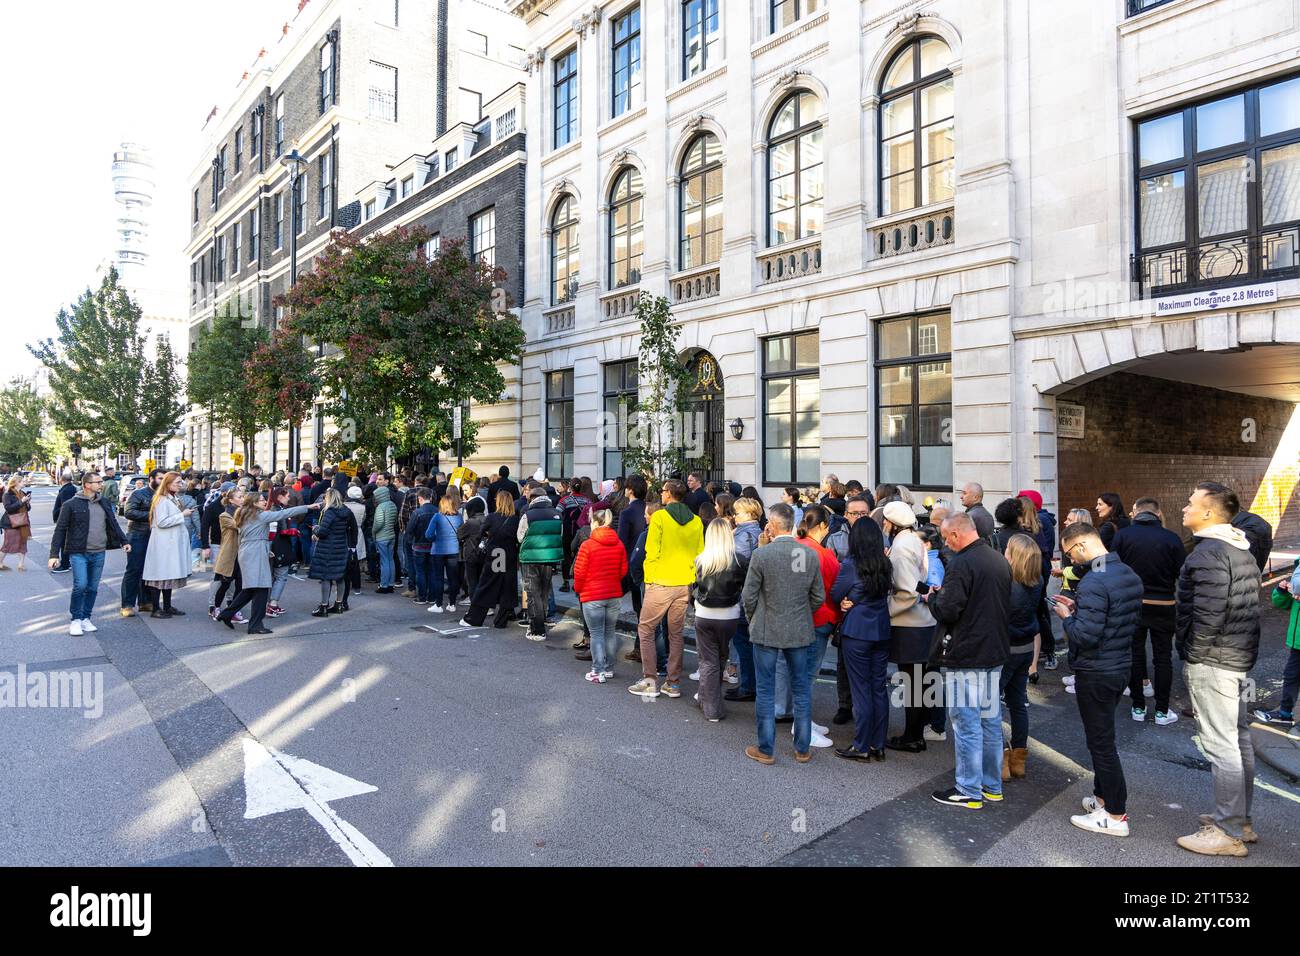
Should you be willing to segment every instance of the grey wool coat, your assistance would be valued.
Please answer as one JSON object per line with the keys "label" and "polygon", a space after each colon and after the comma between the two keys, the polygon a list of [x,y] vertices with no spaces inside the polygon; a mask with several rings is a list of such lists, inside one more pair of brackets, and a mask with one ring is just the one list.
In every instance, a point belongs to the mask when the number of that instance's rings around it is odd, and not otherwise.
{"label": "grey wool coat", "polygon": [[741,598],[749,625],[751,642],[761,646],[780,648],[800,648],[812,644],[814,639],[813,613],[825,600],[825,591],[817,553],[790,536],[782,536],[765,546],[756,548],[751,556]]}
{"label": "grey wool coat", "polygon": [[158,503],[154,511],[142,575],[142,581],[167,581],[188,579],[192,572],[192,564],[189,529],[178,500],[164,497]]}
{"label": "grey wool coat", "polygon": [[270,546],[269,527],[272,523],[289,521],[306,514],[311,510],[307,505],[275,511],[262,511],[240,528],[238,561],[243,588],[270,588],[274,582],[270,562]]}

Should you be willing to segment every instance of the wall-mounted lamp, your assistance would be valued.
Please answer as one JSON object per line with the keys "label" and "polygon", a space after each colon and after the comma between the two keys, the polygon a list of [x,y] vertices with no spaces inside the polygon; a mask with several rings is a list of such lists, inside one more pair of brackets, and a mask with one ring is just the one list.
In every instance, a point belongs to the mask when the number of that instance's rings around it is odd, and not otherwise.
{"label": "wall-mounted lamp", "polygon": [[741,418],[737,417],[730,424],[730,429],[733,436],[736,440],[740,440],[743,436],[744,428],[744,424]]}

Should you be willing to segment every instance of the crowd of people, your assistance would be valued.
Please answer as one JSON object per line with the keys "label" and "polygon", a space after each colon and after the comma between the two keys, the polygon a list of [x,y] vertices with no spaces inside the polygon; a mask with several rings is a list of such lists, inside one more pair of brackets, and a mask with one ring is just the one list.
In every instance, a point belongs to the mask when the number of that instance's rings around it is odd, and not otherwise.
{"label": "crowd of people", "polygon": [[[806,764],[819,747],[865,765],[951,739],[955,757],[954,785],[932,795],[943,806],[975,810],[1004,799],[1006,785],[1030,773],[1028,686],[1066,657],[1065,691],[1075,696],[1095,782],[1071,824],[1092,833],[1128,837],[1127,787],[1116,744],[1116,716],[1126,695],[1131,719],[1166,727],[1180,718],[1171,701],[1176,648],[1202,747],[1213,769],[1214,807],[1178,845],[1200,854],[1243,856],[1256,837],[1250,821],[1254,760],[1249,721],[1291,724],[1300,675],[1300,570],[1272,590],[1272,604],[1291,611],[1282,703],[1275,710],[1250,710],[1249,680],[1259,652],[1261,573],[1272,547],[1271,528],[1222,484],[1202,481],[1191,493],[1180,517],[1187,539],[1167,527],[1159,501],[1142,497],[1127,511],[1117,493],[1102,493],[1093,510],[1070,510],[1060,527],[1036,490],[1024,490],[987,510],[981,485],[969,482],[951,499],[920,500],[906,487],[886,483],[871,490],[829,474],[816,491],[790,487],[769,507],[755,488],[689,475],[651,484],[642,476],[548,480],[540,471],[518,485],[504,465],[495,478],[382,472],[354,477],[329,467],[263,478],[259,468],[206,480],[155,469],[127,497],[122,530],[105,487],[113,477],[90,472],[57,501],[49,567],[73,572],[71,634],[97,630],[91,619],[105,552],[120,547],[129,553],[121,590],[121,615],[180,616],[172,595],[210,559],[209,614],[214,621],[269,635],[265,620],[289,613],[281,602],[288,578],[302,572],[321,585],[316,617],[344,613],[363,586],[408,600],[463,627],[521,625],[528,640],[544,641],[558,614],[553,582],[580,602],[583,637],[573,646],[587,682],[600,686],[615,679],[623,598],[630,597],[637,636],[622,661],[636,666],[628,691],[643,698],[683,696],[687,621],[692,620],[697,661],[694,700],[709,723],[752,705],[757,738],[743,753],[764,766],[778,760],[777,726],[789,725],[794,760]],[[836,648],[837,707],[828,724],[853,726],[853,741],[837,748],[814,716],[813,687],[831,645]],[[11,484],[4,494],[5,554],[22,533],[29,500]],[[902,708],[902,733],[888,735],[894,706]],[[1052,617],[1060,620],[1063,645],[1054,636]]]}

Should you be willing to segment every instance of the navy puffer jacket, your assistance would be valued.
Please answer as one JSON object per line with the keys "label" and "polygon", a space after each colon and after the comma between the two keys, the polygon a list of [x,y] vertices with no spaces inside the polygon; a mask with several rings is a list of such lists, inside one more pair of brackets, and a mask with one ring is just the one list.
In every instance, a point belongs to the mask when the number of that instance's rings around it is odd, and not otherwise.
{"label": "navy puffer jacket", "polygon": [[1242,531],[1229,525],[1216,525],[1197,534],[1196,546],[1183,565],[1178,582],[1176,624],[1176,645],[1180,658],[1190,663],[1202,663],[1232,671],[1249,672],[1256,662],[1260,640],[1259,571]]}
{"label": "navy puffer jacket", "polygon": [[1079,582],[1075,589],[1076,611],[1063,622],[1069,644],[1068,659],[1072,670],[1098,674],[1129,673],[1132,659],[1132,640],[1142,608],[1143,584],[1137,574],[1114,555],[1108,554],[1099,560]]}
{"label": "navy puffer jacket", "polygon": [[356,541],[356,520],[350,509],[345,506],[325,509],[318,518],[314,532],[316,538],[308,577],[315,580],[334,581],[343,579],[347,571],[349,552],[349,539]]}

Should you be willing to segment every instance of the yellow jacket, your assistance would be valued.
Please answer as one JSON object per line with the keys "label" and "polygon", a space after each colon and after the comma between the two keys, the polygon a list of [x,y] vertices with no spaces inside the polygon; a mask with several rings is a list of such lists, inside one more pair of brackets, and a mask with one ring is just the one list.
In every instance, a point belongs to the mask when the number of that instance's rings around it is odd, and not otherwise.
{"label": "yellow jacket", "polygon": [[675,502],[653,513],[649,525],[645,544],[644,583],[665,586],[687,586],[695,582],[695,559],[703,551],[703,524],[685,504]]}

